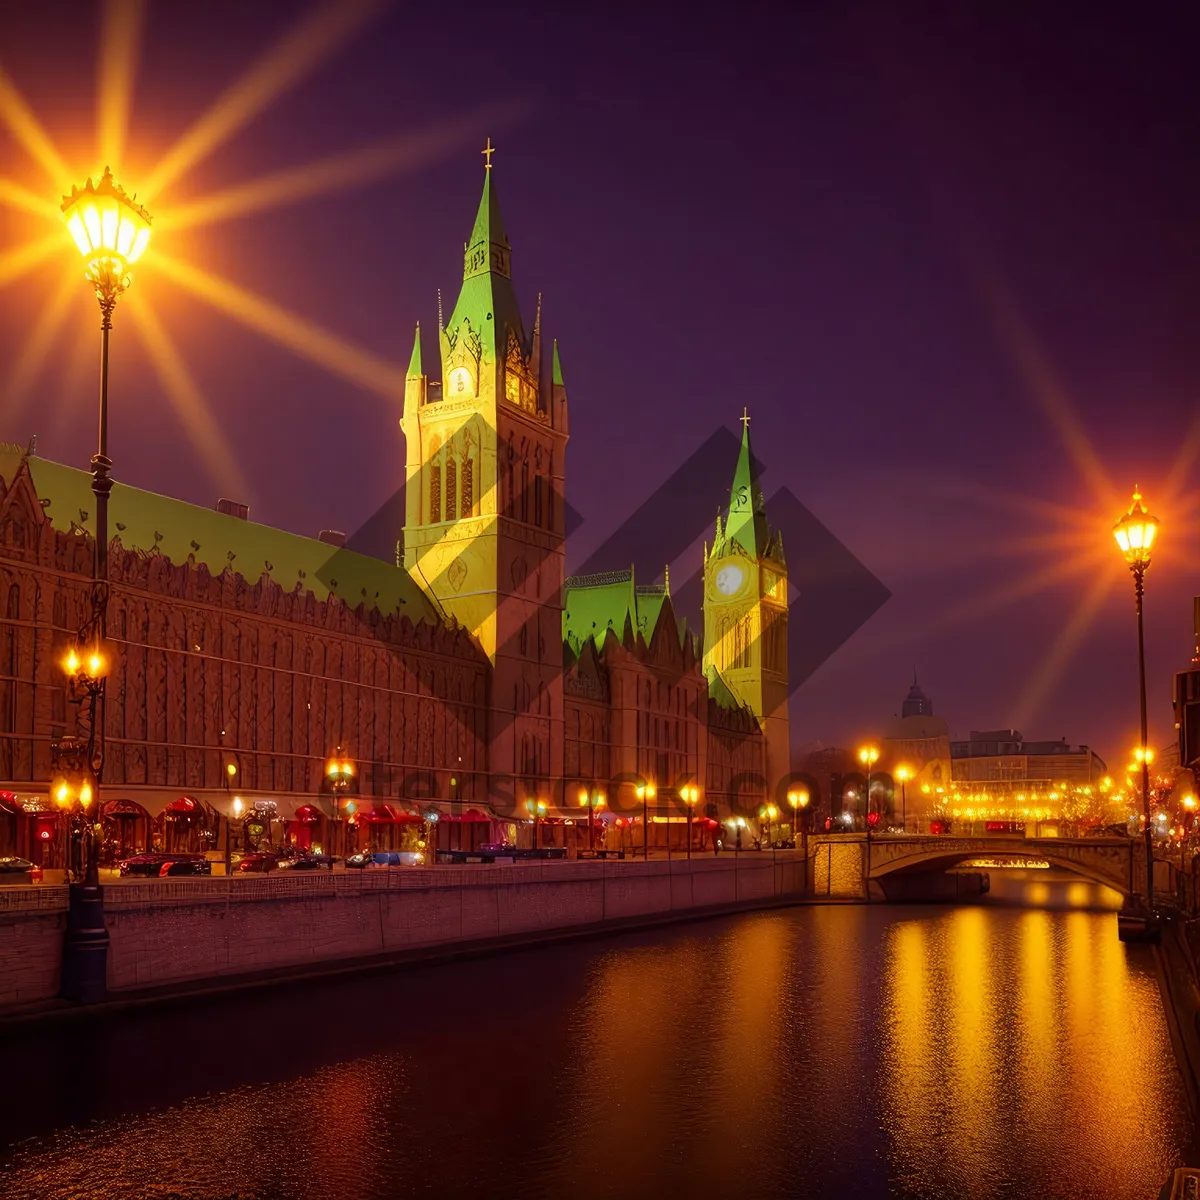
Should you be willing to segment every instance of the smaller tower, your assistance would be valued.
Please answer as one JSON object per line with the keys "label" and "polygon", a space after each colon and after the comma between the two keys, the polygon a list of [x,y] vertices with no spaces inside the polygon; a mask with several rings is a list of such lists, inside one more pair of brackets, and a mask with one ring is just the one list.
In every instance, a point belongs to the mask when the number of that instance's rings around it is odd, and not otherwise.
{"label": "smaller tower", "polygon": [[714,543],[705,558],[703,670],[712,682],[718,676],[735,696],[754,713],[767,740],[768,787],[773,789],[791,770],[788,704],[787,622],[788,607],[787,578],[781,534],[768,525],[756,462],[751,450],[748,415],[744,409],[742,441],[726,514],[718,514]]}

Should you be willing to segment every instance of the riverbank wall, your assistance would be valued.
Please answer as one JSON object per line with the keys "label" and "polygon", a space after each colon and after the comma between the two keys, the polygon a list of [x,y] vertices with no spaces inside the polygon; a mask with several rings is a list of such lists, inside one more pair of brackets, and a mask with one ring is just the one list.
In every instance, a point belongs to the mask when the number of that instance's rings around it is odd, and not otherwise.
{"label": "riverbank wall", "polygon": [[[785,852],[642,862],[550,862],[275,875],[246,878],[182,878],[112,884],[105,889],[106,919],[110,940],[107,969],[110,999],[201,985],[233,986],[278,975],[313,974],[396,960],[436,947],[507,945],[532,940],[802,899],[808,887],[804,859]],[[35,1007],[56,997],[66,917],[66,887],[0,888],[0,1016]]]}

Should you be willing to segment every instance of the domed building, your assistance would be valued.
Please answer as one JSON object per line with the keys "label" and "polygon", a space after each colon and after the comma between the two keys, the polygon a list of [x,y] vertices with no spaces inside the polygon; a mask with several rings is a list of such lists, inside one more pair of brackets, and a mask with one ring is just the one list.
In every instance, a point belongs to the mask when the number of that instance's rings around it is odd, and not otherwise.
{"label": "domed building", "polygon": [[887,724],[881,746],[880,770],[890,773],[896,784],[896,807],[900,810],[902,797],[906,793],[908,819],[920,818],[924,808],[938,793],[938,789],[948,787],[951,777],[951,756],[948,724],[944,719],[935,715],[932,701],[923,691],[914,672],[913,682],[902,705],[900,714]]}

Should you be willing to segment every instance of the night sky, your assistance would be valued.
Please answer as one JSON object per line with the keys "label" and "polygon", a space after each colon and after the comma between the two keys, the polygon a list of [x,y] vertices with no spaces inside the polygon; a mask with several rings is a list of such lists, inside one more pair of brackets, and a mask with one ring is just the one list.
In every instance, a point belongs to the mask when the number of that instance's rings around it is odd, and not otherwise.
{"label": "night sky", "polygon": [[[1132,586],[1108,533],[1136,481],[1164,523],[1162,554],[1147,578],[1152,741],[1170,741],[1169,675],[1192,654],[1190,595],[1199,590],[1196,383],[1200,376],[1200,103],[1192,31],[1166,7],[1118,18],[1085,6],[999,5],[991,18],[951,5],[456,5],[389,5],[163,192],[154,209],[165,217],[132,288],[168,331],[230,448],[230,458],[206,464],[165,395],[141,336],[120,307],[114,336],[111,441],[117,479],[205,504],[239,490],[254,519],[302,532],[359,529],[403,483],[399,405],[222,316],[154,267],[155,251],[208,269],[404,370],[416,321],[436,330],[436,289],[452,307],[484,171],[479,151],[488,135],[525,318],[544,292],[544,332],[559,339],[571,404],[568,498],[584,519],[567,559],[574,568],[715,430],[749,410],[767,493],[786,486],[891,589],[892,599],[792,697],[793,741],[844,743],[874,732],[898,709],[914,670],[954,733],[1015,725],[1029,736],[1088,742],[1119,767],[1135,734],[1137,705]],[[179,135],[311,10],[308,6],[150,3],[125,156],[113,169],[132,192]],[[96,309],[82,282],[43,367],[14,395],[12,369],[76,252],[64,234],[61,255],[0,289],[0,439],[25,442],[36,431],[42,455],[83,466],[92,451],[97,382]],[[86,20],[47,4],[0,11],[0,63],[80,178],[95,169],[98,8]],[[420,148],[409,168],[343,191],[182,231],[166,226],[169,210],[254,178],[404,136]],[[0,126],[0,176],[55,200],[62,187]],[[0,255],[51,228],[37,217],[0,205]],[[692,571],[714,515],[698,480],[692,557],[671,573]],[[648,581],[661,556],[638,566]]]}

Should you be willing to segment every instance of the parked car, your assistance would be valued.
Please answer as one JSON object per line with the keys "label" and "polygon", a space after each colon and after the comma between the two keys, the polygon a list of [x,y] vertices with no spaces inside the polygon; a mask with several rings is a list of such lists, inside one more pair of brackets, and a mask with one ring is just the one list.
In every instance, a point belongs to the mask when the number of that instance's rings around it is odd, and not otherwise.
{"label": "parked car", "polygon": [[425,862],[424,854],[419,851],[375,851],[365,850],[349,856],[345,859],[347,867],[358,869],[374,866],[411,866],[420,865]]}
{"label": "parked car", "polygon": [[299,870],[308,870],[331,869],[337,860],[333,856],[321,854],[306,853],[293,858],[280,859],[277,865],[280,869]]}
{"label": "parked car", "polygon": [[13,856],[0,858],[0,875],[12,873],[24,873],[32,871],[35,865],[32,861],[22,858]]}
{"label": "parked car", "polygon": [[[211,874],[211,867],[203,855],[186,853],[170,854],[159,852],[148,852],[131,856],[117,863],[120,876],[136,876],[157,877],[168,874]],[[169,871],[164,868],[169,866],[177,868]]]}
{"label": "parked car", "polygon": [[273,852],[259,851],[243,855],[236,868],[238,872],[257,873],[265,873],[276,868],[279,864],[281,858]]}
{"label": "parked car", "polygon": [[206,858],[190,858],[178,859],[171,858],[163,862],[158,873],[160,877],[187,875],[211,875],[211,864]]}

